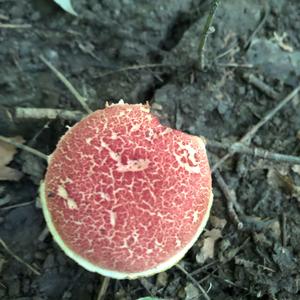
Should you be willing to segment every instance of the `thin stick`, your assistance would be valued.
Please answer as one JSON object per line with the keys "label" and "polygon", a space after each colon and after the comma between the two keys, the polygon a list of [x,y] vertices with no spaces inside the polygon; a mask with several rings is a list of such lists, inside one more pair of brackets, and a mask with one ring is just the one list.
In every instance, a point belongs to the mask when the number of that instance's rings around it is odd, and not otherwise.
{"label": "thin stick", "polygon": [[273,99],[278,100],[280,96],[274,89],[265,83],[253,74],[247,75],[249,74],[244,74],[243,77],[246,80],[251,84],[253,85],[262,92],[266,94],[268,96]]}
{"label": "thin stick", "polygon": [[151,297],[152,297],[156,296],[152,293],[152,291],[155,287],[154,284],[153,284],[148,280],[146,279],[148,278],[140,278],[139,280],[140,282],[146,290]]}
{"label": "thin stick", "polygon": [[0,239],[0,243],[4,250],[16,260],[25,266],[29,269],[36,275],[41,275],[41,273],[36,269],[27,263],[25,261],[15,254],[13,252],[6,244],[2,239],[1,237]]}
{"label": "thin stick", "polygon": [[3,207],[0,208],[0,210],[10,210],[10,209],[22,207],[27,206],[34,204],[35,201],[33,200],[34,201],[30,201],[17,204],[7,206]]}
{"label": "thin stick", "polygon": [[244,135],[241,140],[242,143],[249,143],[250,141],[259,129],[274,117],[274,115],[278,112],[287,104],[299,93],[300,89],[300,85],[296,88],[281,101],[279,102],[277,106],[266,114],[256,125],[251,128],[251,130]]}
{"label": "thin stick", "polygon": [[234,143],[231,148],[234,153],[241,153],[245,154],[252,155],[255,157],[259,157],[264,159],[273,160],[279,162],[283,162],[291,164],[300,164],[300,157],[298,156],[286,155],[284,154],[267,151],[267,150],[255,147],[256,148],[251,148],[246,146],[241,143]]}
{"label": "thin stick", "polygon": [[4,23],[0,23],[0,29],[27,29],[32,27],[32,25],[30,24],[16,24]]}
{"label": "thin stick", "polygon": [[286,223],[287,219],[286,221],[286,215],[284,212],[282,215],[282,225],[281,223],[282,227],[282,246],[285,247],[286,247],[287,243],[287,238]]}
{"label": "thin stick", "polygon": [[[239,140],[239,142],[248,144],[259,129],[270,120],[272,119],[274,115],[278,112],[287,104],[299,93],[300,89],[300,84],[298,87],[294,89],[294,90],[278,103],[276,107],[270,111],[254,126]],[[223,164],[227,159],[231,157],[234,153],[228,153],[220,159],[217,163],[213,165],[211,169],[212,171],[213,172]]]}
{"label": "thin stick", "polygon": [[253,64],[243,63],[245,64],[231,63],[216,63],[216,65],[222,67],[237,68],[248,68],[250,69],[254,67]]}
{"label": "thin stick", "polygon": [[239,51],[238,44],[238,42],[236,41],[234,41],[230,48],[229,48],[223,52],[217,55],[214,59],[214,60],[216,63],[219,59],[224,57],[225,56],[226,56],[232,52],[236,52]]}
{"label": "thin stick", "polygon": [[207,146],[209,147],[216,148],[225,149],[232,153],[238,153],[243,154],[252,155],[255,157],[257,157],[278,162],[282,162],[292,164],[300,164],[300,157],[273,152],[261,148],[253,147],[249,147],[239,142],[238,142],[231,144],[216,142],[217,141],[206,140],[207,142]]}
{"label": "thin stick", "polygon": [[47,237],[49,234],[49,230],[47,226],[46,225],[40,234],[39,233],[38,240],[40,242],[44,242],[44,241]]}
{"label": "thin stick", "polygon": [[214,175],[217,182],[219,186],[227,201],[227,206],[229,215],[232,220],[237,226],[237,227],[240,231],[242,229],[244,225],[243,224],[240,220],[234,208],[235,206],[236,208],[236,200],[232,195],[229,189],[222,176],[218,170],[215,170]]}
{"label": "thin stick", "polygon": [[87,113],[92,113],[92,111],[88,106],[86,103],[86,101],[87,99],[79,94],[79,93],[71,83],[65,76],[48,61],[44,56],[40,55],[40,58],[53,72],[61,81],[67,88],[71,93],[84,109]]}
{"label": "thin stick", "polygon": [[22,150],[26,151],[34,155],[47,161],[48,161],[48,156],[41,152],[30,147],[16,142],[10,139],[3,136],[0,136],[0,141],[13,145],[18,148]]}
{"label": "thin stick", "polygon": [[206,300],[210,300],[210,298],[204,289],[197,280],[186,271],[180,264],[176,264],[176,267],[187,276],[188,279],[192,281],[195,286],[198,287],[198,288],[201,292],[205,298]]}
{"label": "thin stick", "polygon": [[267,1],[264,1],[265,10],[264,15],[262,19],[259,23],[255,30],[254,30],[245,43],[244,48],[245,49],[247,49],[248,48],[250,44],[253,39],[257,34],[263,27],[269,15],[270,10]]}
{"label": "thin stick", "polygon": [[133,70],[137,70],[149,68],[167,67],[172,67],[172,65],[168,64],[154,63],[154,64],[136,65],[129,66],[125,67],[110,71],[100,74],[101,75],[96,77],[101,78],[112,74],[125,72],[128,71]]}
{"label": "thin stick", "polygon": [[208,35],[210,32],[211,27],[216,10],[220,2],[220,0],[213,0],[205,25],[200,38],[198,50],[199,62],[200,69],[204,69],[205,64],[204,61],[204,50]]}
{"label": "thin stick", "polygon": [[98,300],[102,300],[104,299],[110,282],[110,278],[108,277],[104,277],[102,282],[101,287],[98,294],[97,299]]}
{"label": "thin stick", "polygon": [[82,119],[85,115],[82,111],[74,110],[55,109],[53,108],[33,108],[17,107],[15,108],[14,109],[14,115],[16,119],[46,119],[51,120],[59,118],[66,120],[73,121],[78,121]]}

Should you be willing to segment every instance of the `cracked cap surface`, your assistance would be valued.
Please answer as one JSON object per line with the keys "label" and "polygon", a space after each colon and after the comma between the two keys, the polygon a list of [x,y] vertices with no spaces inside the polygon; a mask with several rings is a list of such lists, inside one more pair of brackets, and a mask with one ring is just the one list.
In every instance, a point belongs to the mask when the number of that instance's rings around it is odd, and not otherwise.
{"label": "cracked cap surface", "polygon": [[41,197],[44,214],[49,228],[55,240],[68,256],[87,269],[114,278],[133,278],[152,275],[167,269],[177,263],[196,241],[207,221],[212,201],[211,175],[203,139],[161,125],[156,117],[149,112],[149,107],[139,104],[133,105],[120,103],[94,112],[71,128],[61,139],[51,157],[44,182],[41,186]]}

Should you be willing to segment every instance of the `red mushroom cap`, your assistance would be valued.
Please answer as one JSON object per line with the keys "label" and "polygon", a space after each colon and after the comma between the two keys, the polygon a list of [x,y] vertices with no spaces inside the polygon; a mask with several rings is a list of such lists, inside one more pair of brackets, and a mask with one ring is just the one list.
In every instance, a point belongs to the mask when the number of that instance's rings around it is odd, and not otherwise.
{"label": "red mushroom cap", "polygon": [[50,159],[44,182],[41,186],[41,198],[43,210],[48,226],[55,240],[65,252],[69,256],[86,269],[107,276],[119,279],[153,275],[169,268],[178,262],[192,246],[202,231],[207,221],[212,201],[211,175],[203,139],[161,125],[156,117],[151,114],[148,106],[139,104],[135,105],[125,104],[121,102],[91,114],[71,128],[61,139]]}

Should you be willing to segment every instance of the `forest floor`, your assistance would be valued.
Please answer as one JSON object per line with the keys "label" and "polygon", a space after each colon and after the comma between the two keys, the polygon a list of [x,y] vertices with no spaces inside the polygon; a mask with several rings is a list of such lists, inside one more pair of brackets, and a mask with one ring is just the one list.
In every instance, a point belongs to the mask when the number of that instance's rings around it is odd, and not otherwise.
{"label": "forest floor", "polygon": [[[73,1],[78,17],[66,13],[50,0],[14,1],[0,1],[0,134],[7,137],[22,136],[26,144],[46,154],[51,153],[60,137],[80,116],[76,115],[73,120],[62,115],[52,120],[35,113],[34,108],[47,108],[69,110],[81,110],[80,106],[68,90],[41,59],[41,54],[53,65],[88,99],[87,104],[94,110],[104,107],[106,101],[115,102],[121,99],[129,103],[149,102],[165,124],[182,131],[207,137],[210,162],[213,169],[214,204],[206,230],[181,263],[190,276],[175,267],[158,275],[140,280],[110,280],[104,299],[136,299],[149,296],[165,299],[205,299],[197,285],[201,285],[211,299],[300,299],[300,166],[293,160],[284,161],[276,159],[268,152],[266,160],[256,153],[233,153],[230,147],[247,135],[243,142],[248,150],[257,147],[295,157],[300,155],[300,102],[297,93],[260,127],[254,127],[286,98],[300,83],[300,2],[279,0],[262,1],[231,0],[221,1],[213,23],[215,31],[208,36],[205,52],[205,69],[199,69],[198,45],[210,2],[205,0],[135,1],[130,0],[90,1],[82,0]],[[102,279],[99,275],[86,271],[64,255],[47,232],[38,197],[38,187],[47,167],[44,161],[24,151],[18,151],[9,165],[11,180],[0,180],[0,298],[17,300],[98,299]],[[220,158],[229,153],[228,158],[220,164]],[[217,142],[227,145],[223,150]],[[20,112],[28,112],[21,117]]]}

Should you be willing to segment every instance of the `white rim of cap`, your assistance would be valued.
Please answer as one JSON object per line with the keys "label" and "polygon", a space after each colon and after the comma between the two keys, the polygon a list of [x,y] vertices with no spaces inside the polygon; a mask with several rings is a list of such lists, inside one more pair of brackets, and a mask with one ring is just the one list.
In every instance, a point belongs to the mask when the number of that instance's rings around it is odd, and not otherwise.
{"label": "white rim of cap", "polygon": [[52,218],[47,206],[47,201],[45,189],[45,183],[41,181],[40,190],[40,197],[42,208],[46,221],[48,227],[55,241],[60,247],[64,252],[64,253],[84,268],[89,271],[98,273],[101,275],[109,277],[116,279],[135,279],[141,277],[146,277],[151,276],[164,271],[172,267],[181,260],[197,240],[205,227],[209,217],[212,204],[213,200],[213,194],[211,194],[206,212],[204,216],[201,224],[196,233],[190,242],[178,252],[173,256],[166,261],[157,265],[156,267],[141,272],[131,273],[119,272],[114,270],[106,269],[95,265],[68,247],[59,234],[56,229],[53,223]]}

